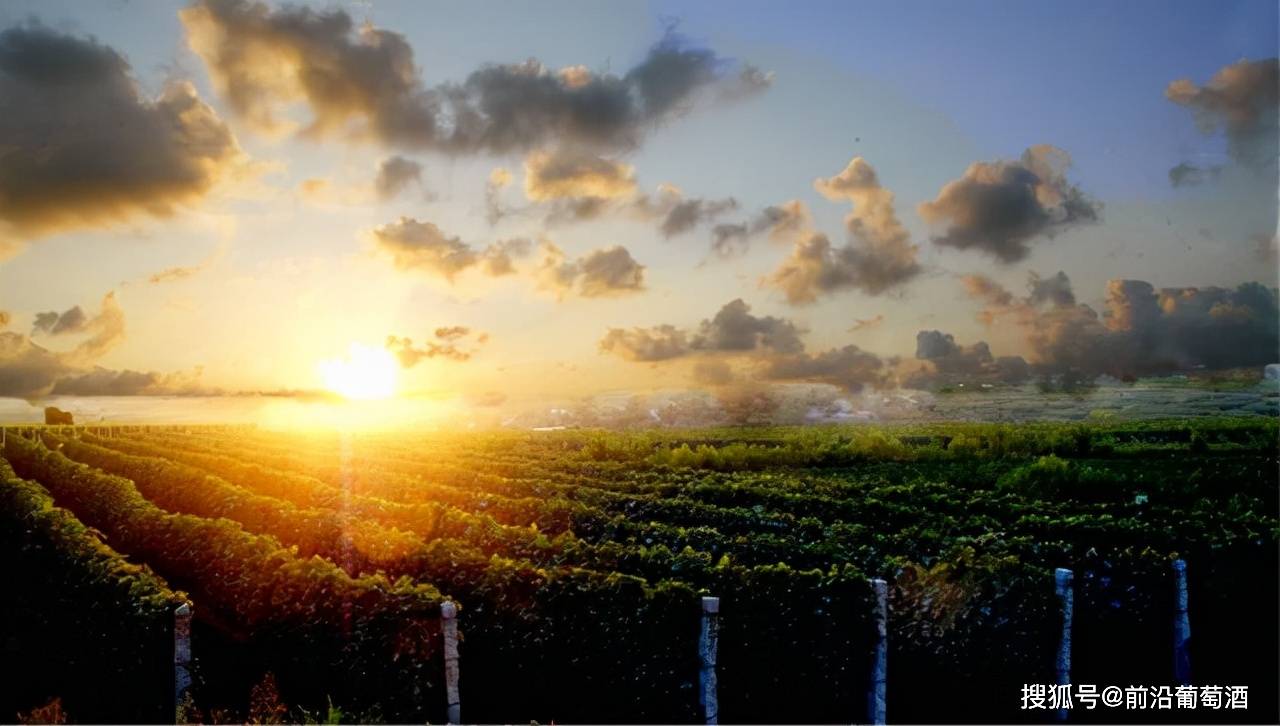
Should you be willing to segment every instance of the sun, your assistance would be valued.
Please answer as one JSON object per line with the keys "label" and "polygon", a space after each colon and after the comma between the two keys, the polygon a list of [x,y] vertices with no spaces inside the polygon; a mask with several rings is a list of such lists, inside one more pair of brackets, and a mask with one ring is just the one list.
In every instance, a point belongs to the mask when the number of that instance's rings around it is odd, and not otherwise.
{"label": "sun", "polygon": [[352,342],[347,357],[321,361],[317,366],[327,389],[347,399],[360,400],[373,400],[390,398],[396,391],[398,365],[395,356],[385,349],[372,347]]}

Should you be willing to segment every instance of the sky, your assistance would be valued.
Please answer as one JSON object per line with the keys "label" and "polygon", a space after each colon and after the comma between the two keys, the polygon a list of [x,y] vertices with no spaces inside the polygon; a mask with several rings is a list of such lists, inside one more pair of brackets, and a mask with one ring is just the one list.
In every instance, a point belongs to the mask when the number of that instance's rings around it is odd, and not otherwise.
{"label": "sky", "polygon": [[0,396],[278,394],[409,395],[476,406],[607,392],[816,383],[844,392],[935,387],[962,380],[1020,383],[1033,377],[1128,378],[1204,369],[1258,368],[1277,359],[1277,9],[1274,2],[652,2],[457,3],[53,2],[0,4]]}

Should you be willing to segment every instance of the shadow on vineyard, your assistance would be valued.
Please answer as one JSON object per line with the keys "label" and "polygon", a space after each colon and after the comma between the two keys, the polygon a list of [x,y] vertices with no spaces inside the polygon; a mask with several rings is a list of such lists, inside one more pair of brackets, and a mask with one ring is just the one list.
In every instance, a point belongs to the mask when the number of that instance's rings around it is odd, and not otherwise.
{"label": "shadow on vineyard", "polygon": [[[9,427],[0,462],[0,546],[11,556],[0,602],[4,658],[14,665],[0,694],[0,720],[160,723],[172,721],[601,722],[742,723],[931,722],[1050,722],[1056,710],[1025,707],[1025,684],[1248,686],[1249,710],[1195,710],[1197,721],[1275,721],[1277,715],[1277,434],[1275,419],[1224,419],[1089,424],[943,424],[632,432],[572,431],[441,434],[291,434],[239,427]],[[1176,712],[1074,709],[1071,722],[1177,720]]]}

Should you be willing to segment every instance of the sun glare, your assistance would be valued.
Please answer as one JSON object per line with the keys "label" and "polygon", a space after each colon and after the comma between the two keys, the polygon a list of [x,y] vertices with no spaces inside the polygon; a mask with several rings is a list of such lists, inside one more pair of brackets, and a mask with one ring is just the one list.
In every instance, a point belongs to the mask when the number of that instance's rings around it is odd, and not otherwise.
{"label": "sun glare", "polygon": [[325,386],[329,390],[345,398],[355,400],[372,400],[389,398],[395,394],[398,368],[396,358],[387,350],[363,345],[359,343],[351,343],[347,357],[322,361],[318,367]]}

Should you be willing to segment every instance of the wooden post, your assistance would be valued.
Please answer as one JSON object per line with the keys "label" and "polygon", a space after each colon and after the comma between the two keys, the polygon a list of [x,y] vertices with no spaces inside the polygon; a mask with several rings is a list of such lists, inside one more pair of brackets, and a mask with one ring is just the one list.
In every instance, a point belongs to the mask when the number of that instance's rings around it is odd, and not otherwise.
{"label": "wooden post", "polygon": [[1191,668],[1189,642],[1191,635],[1188,608],[1188,591],[1185,559],[1178,559],[1173,562],[1175,582],[1174,647],[1174,680],[1177,685],[1191,685]]}
{"label": "wooden post", "polygon": [[701,597],[702,614],[699,647],[699,654],[701,665],[699,678],[700,688],[699,700],[703,710],[704,724],[718,724],[717,676],[716,671],[719,628],[719,617],[720,601],[718,597]]}
{"label": "wooden post", "polygon": [[867,696],[867,711],[866,716],[868,724],[881,725],[886,724],[887,646],[888,588],[886,580],[877,578],[870,581],[875,599],[873,615],[875,626],[875,638],[874,657]]}
{"label": "wooden post", "polygon": [[445,685],[447,706],[446,723],[451,724],[461,724],[460,711],[458,634],[456,603],[446,601],[441,604],[442,628],[445,674]]}
{"label": "wooden post", "polygon": [[[1061,685],[1071,684],[1071,652],[1073,609],[1073,570],[1058,567],[1055,571],[1055,590],[1061,605],[1062,615],[1062,629],[1056,663],[1056,684]],[[1067,708],[1059,708],[1056,715],[1057,721],[1065,721],[1070,713]]]}
{"label": "wooden post", "polygon": [[174,610],[174,709],[175,723],[183,723],[183,705],[192,683],[191,666],[192,655],[191,638],[192,607],[190,603],[183,603]]}

